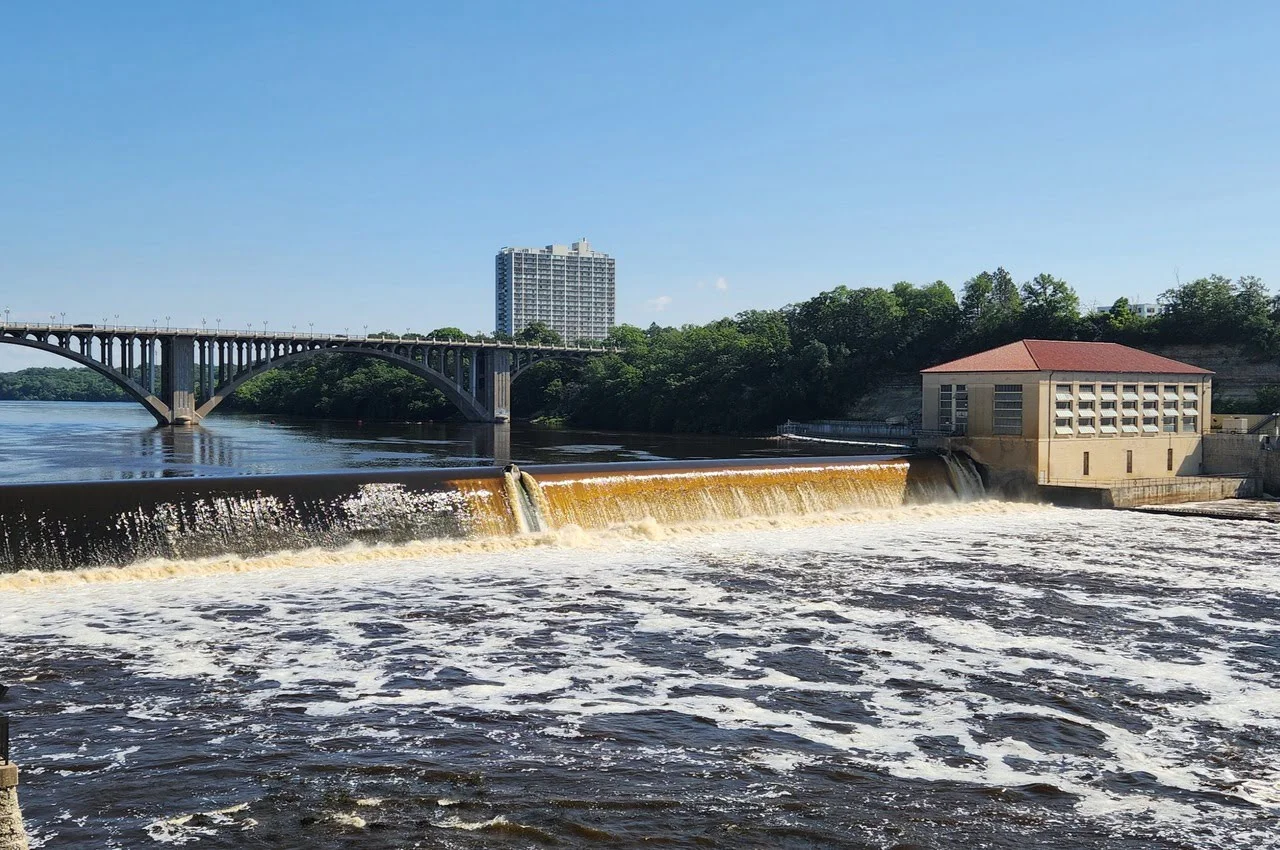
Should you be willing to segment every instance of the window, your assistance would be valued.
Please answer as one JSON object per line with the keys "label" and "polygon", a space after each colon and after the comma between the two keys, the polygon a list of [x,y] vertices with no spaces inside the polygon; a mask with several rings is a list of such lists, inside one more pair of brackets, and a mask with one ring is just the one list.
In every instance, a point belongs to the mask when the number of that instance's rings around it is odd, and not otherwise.
{"label": "window", "polygon": [[1176,415],[1174,416],[1165,416],[1163,419],[1163,432],[1176,433],[1178,429],[1178,419]]}
{"label": "window", "polygon": [[1159,401],[1159,385],[1143,385],[1143,399],[1146,401]]}
{"label": "window", "polygon": [[1126,450],[1126,474],[1132,474],[1133,470],[1133,450]]}
{"label": "window", "polygon": [[1197,418],[1193,416],[1184,416],[1182,420],[1182,431],[1188,433],[1193,433],[1197,431]]}
{"label": "window", "polygon": [[955,385],[954,400],[954,414],[956,429],[958,433],[962,434],[966,433],[967,427],[968,413],[969,403],[968,405],[969,396],[967,390],[967,385]]}
{"label": "window", "polygon": [[1173,471],[1174,465],[1174,450],[1171,448],[1167,448],[1167,471]]}
{"label": "window", "polygon": [[1083,476],[1089,476],[1090,472],[1090,453],[1087,451],[1083,453]]}
{"label": "window", "polygon": [[1104,385],[1102,396],[1100,415],[1100,432],[1104,434],[1118,434],[1117,423],[1117,403],[1115,393],[1110,393],[1110,399],[1107,398],[1108,394],[1105,390],[1107,385]]}
{"label": "window", "polygon": [[1145,433],[1157,433],[1159,430],[1159,418],[1153,415],[1149,416],[1144,416],[1142,430]]}
{"label": "window", "polygon": [[1023,387],[1019,385],[996,385],[994,390],[993,433],[1019,435],[1023,434]]}
{"label": "window", "polygon": [[1194,403],[1198,402],[1198,394],[1197,387],[1193,385],[1185,385],[1183,388],[1182,397],[1185,402],[1190,402]]}
{"label": "window", "polygon": [[1129,385],[1123,385],[1123,401],[1130,402],[1135,402],[1139,400],[1138,389],[1137,384],[1133,384]]}
{"label": "window", "polygon": [[1071,402],[1073,398],[1072,388],[1070,384],[1057,384],[1055,391],[1055,399],[1059,402]]}
{"label": "window", "polygon": [[1132,417],[1125,417],[1122,421],[1122,432],[1128,434],[1135,434],[1139,432],[1138,421],[1137,416]]}
{"label": "window", "polygon": [[1059,418],[1055,420],[1055,433],[1059,435],[1071,435],[1073,432],[1072,423],[1069,418]]}
{"label": "window", "polygon": [[1077,433],[1087,435],[1096,434],[1095,421],[1096,413],[1093,389],[1092,385],[1081,385],[1081,390],[1077,413],[1078,422]]}
{"label": "window", "polygon": [[950,429],[954,422],[953,393],[953,385],[949,384],[941,384],[939,391],[939,425],[940,429],[945,431]]}
{"label": "window", "polygon": [[1118,400],[1115,384],[1101,384],[1101,400],[1105,402],[1109,401],[1113,402]]}
{"label": "window", "polygon": [[1162,397],[1165,401],[1171,401],[1176,403],[1179,399],[1178,385],[1164,385]]}

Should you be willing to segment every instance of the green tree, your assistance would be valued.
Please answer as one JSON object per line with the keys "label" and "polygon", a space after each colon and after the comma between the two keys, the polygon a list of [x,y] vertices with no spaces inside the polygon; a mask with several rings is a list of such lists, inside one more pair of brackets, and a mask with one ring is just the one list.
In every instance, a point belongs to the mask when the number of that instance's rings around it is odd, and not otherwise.
{"label": "green tree", "polygon": [[1067,283],[1049,274],[1042,273],[1022,285],[1021,295],[1023,336],[1030,338],[1072,339],[1076,337],[1080,320],[1080,309],[1078,296]]}

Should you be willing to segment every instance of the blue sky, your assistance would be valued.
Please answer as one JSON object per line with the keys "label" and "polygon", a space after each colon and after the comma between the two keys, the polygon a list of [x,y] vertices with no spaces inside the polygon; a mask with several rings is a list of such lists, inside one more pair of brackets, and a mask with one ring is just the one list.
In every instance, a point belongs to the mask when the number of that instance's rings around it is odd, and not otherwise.
{"label": "blue sky", "polygon": [[[1072,282],[1086,304],[1123,295],[1151,300],[1180,276],[1253,273],[1280,282],[1277,238],[1280,7],[1264,3],[552,3],[290,2],[8,4],[0,15],[0,306],[31,320],[66,311],[68,319],[199,324],[342,327],[492,330],[493,254],[503,246],[568,242],[583,236],[618,259],[618,319],[638,324],[700,322],[754,307],[775,307],[832,287],[944,280],[955,287],[982,269],[1005,265],[1020,281],[1047,270]],[[29,360],[3,346],[0,369]]]}

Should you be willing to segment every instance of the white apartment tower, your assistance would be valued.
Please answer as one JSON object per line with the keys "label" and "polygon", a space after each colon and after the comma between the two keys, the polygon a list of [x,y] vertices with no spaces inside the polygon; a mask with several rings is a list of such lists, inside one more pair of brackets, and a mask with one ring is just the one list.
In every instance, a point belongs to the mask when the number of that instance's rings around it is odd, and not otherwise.
{"label": "white apartment tower", "polygon": [[513,335],[534,322],[542,322],[556,331],[569,343],[582,339],[600,340],[606,337],[615,324],[615,260],[606,254],[593,251],[585,238],[568,246],[549,244],[545,249],[503,248],[496,256],[495,286],[496,296],[496,331]]}

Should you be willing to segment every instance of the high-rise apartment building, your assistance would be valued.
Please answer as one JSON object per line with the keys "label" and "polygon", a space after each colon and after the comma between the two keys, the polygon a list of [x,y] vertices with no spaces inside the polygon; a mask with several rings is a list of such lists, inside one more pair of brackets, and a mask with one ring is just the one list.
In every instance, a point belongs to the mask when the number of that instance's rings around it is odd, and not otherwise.
{"label": "high-rise apartment building", "polygon": [[496,256],[495,290],[496,294],[496,331],[514,335],[533,322],[541,322],[555,330],[569,343],[582,339],[603,340],[615,324],[615,260],[606,254],[593,251],[585,238],[569,246],[549,245],[544,249],[504,248]]}

